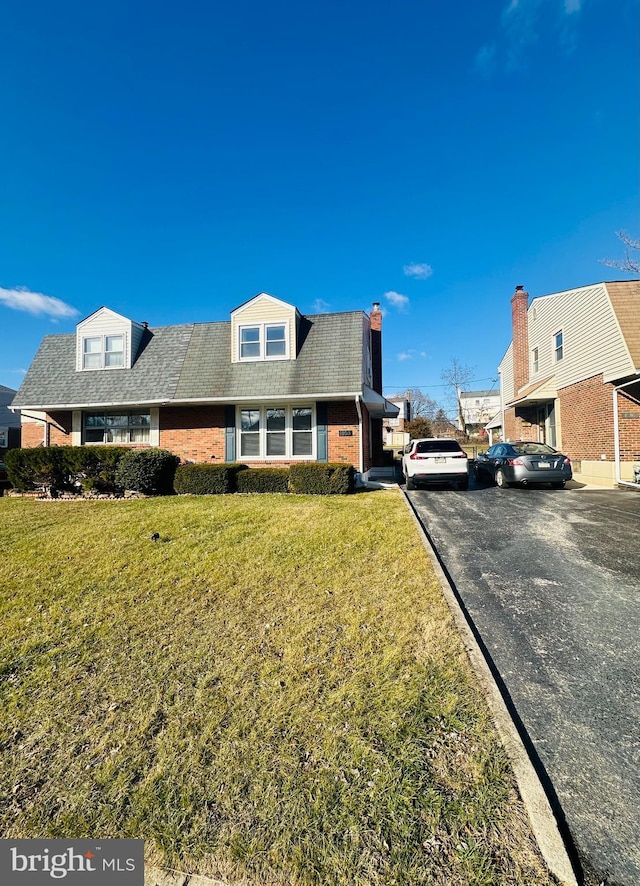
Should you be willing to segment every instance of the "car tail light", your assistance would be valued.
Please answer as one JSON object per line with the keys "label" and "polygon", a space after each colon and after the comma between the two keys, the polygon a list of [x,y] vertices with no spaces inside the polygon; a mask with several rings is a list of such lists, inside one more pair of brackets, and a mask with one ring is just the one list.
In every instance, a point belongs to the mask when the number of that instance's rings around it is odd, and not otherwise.
{"label": "car tail light", "polygon": [[564,460],[564,464],[567,466],[571,466],[571,461],[569,457],[565,457]]}
{"label": "car tail light", "polygon": [[458,453],[453,453],[451,457],[456,458],[461,458],[468,459],[467,453],[463,451],[462,451]]}
{"label": "car tail light", "polygon": [[525,464],[523,460],[521,458],[517,457],[518,458],[509,458],[507,459],[507,463],[511,466],[524,466]]}

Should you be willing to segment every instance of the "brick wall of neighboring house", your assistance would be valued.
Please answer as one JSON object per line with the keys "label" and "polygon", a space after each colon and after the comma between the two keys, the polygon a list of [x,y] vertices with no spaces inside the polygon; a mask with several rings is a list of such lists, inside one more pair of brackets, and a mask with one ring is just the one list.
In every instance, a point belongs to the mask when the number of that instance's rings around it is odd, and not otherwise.
{"label": "brick wall of neighboring house", "polygon": [[516,416],[514,407],[509,409],[505,409],[504,418],[503,439],[514,441],[520,440],[525,441],[538,441],[538,428],[532,410],[526,412],[524,416],[520,415]]}
{"label": "brick wall of neighboring house", "polygon": [[620,456],[622,461],[640,462],[640,402],[624,391],[618,391],[619,428]]}
{"label": "brick wall of neighboring house", "polygon": [[159,413],[160,447],[178,455],[182,460],[203,463],[225,462],[225,415],[224,406],[207,405],[191,407],[174,407],[162,408]]}
{"label": "brick wall of neighboring house", "polygon": [[612,385],[603,383],[602,375],[600,374],[561,389],[558,393],[561,408],[562,426],[561,432],[562,448],[572,459],[599,460],[605,455],[607,461],[613,460],[615,456]]}

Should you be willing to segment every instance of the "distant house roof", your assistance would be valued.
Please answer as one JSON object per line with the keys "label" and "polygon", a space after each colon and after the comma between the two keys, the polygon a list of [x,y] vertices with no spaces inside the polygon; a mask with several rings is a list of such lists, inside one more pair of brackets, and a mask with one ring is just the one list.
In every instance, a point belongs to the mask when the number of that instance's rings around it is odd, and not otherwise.
{"label": "distant house roof", "polygon": [[0,384],[0,427],[20,427],[20,416],[12,412],[8,407],[12,404],[16,391],[13,389]]}
{"label": "distant house roof", "polygon": [[499,397],[500,394],[498,390],[494,389],[489,390],[471,391],[461,391],[461,397],[465,397],[468,398],[472,397],[476,398],[487,397]]}
{"label": "distant house roof", "polygon": [[45,337],[14,400],[14,406],[27,409],[162,403],[217,402],[301,396],[325,396],[363,393],[363,311],[305,316],[301,318],[297,359],[287,361],[231,363],[231,325],[229,321],[169,326],[145,330],[135,362],[131,368],[106,371],[76,371],[76,334],[52,335]]}

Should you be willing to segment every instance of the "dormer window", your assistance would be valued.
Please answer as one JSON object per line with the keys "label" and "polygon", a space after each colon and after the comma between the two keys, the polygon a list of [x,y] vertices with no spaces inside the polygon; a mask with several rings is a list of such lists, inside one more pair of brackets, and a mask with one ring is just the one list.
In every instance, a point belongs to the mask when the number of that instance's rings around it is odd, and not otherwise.
{"label": "dormer window", "polygon": [[124,366],[124,335],[119,335],[84,336],[82,346],[82,369],[99,369],[118,368]]}
{"label": "dormer window", "polygon": [[288,323],[269,324],[268,322],[254,325],[239,327],[239,353],[241,361],[288,359]]}

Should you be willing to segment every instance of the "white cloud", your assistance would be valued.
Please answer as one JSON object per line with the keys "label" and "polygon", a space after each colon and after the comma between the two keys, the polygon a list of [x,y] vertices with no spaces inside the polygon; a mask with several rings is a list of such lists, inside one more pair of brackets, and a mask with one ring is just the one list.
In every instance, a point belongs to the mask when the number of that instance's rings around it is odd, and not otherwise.
{"label": "white cloud", "polygon": [[409,299],[407,296],[394,291],[389,291],[384,293],[384,297],[387,301],[401,312],[407,312],[409,307]]}
{"label": "white cloud", "polygon": [[0,288],[0,304],[12,309],[26,312],[36,316],[47,316],[54,320],[76,316],[80,313],[76,309],[57,298],[34,292],[22,287],[11,289]]}
{"label": "white cloud", "polygon": [[326,313],[330,309],[331,305],[327,302],[320,298],[317,298],[313,303],[313,310],[318,313]]}
{"label": "white cloud", "polygon": [[410,348],[405,351],[401,352],[396,355],[396,359],[401,362],[414,359],[415,357],[419,357],[423,358],[427,356],[427,353],[423,351],[419,351],[416,349]]}
{"label": "white cloud", "polygon": [[403,271],[406,276],[413,277],[417,279],[427,279],[432,275],[433,271],[432,267],[426,263],[411,263],[403,267]]}
{"label": "white cloud", "polygon": [[474,69],[483,76],[490,76],[498,66],[511,71],[526,69],[531,62],[531,47],[540,42],[547,47],[553,36],[557,45],[568,55],[576,47],[576,31],[585,0],[506,0],[500,16],[500,26],[493,42],[488,41],[479,48],[474,59]]}

